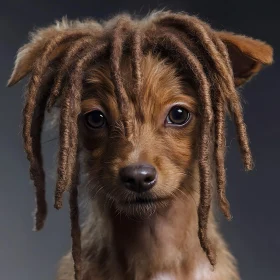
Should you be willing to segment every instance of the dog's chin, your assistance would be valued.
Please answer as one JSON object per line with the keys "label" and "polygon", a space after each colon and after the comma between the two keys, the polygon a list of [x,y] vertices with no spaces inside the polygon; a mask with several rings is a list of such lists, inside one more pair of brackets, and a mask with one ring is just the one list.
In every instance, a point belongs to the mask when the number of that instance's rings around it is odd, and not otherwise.
{"label": "dog's chin", "polygon": [[151,198],[150,198],[137,197],[133,199],[121,200],[115,203],[116,210],[121,214],[125,214],[127,216],[137,218],[144,219],[151,216],[161,209],[168,207],[169,204],[171,199],[169,197]]}

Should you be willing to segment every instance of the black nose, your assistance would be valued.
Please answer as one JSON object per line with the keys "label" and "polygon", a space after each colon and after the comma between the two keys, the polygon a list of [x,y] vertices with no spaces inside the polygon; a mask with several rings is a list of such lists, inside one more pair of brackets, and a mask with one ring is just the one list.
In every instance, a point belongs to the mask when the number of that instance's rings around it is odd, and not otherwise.
{"label": "black nose", "polygon": [[132,164],[121,169],[119,173],[122,182],[126,188],[132,191],[140,193],[147,191],[152,188],[155,184],[157,179],[157,174],[156,170],[153,166],[146,164]]}

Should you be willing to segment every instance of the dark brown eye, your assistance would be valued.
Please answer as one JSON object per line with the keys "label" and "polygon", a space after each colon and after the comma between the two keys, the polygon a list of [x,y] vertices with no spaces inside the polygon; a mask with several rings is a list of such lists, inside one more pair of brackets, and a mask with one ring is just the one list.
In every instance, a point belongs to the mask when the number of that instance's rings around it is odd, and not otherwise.
{"label": "dark brown eye", "polygon": [[101,111],[97,110],[95,110],[85,114],[84,116],[86,124],[89,128],[96,129],[104,127],[106,124],[106,119],[104,115]]}
{"label": "dark brown eye", "polygon": [[174,106],[169,112],[166,119],[166,123],[169,124],[174,125],[181,126],[189,122],[191,116],[190,112],[186,109],[180,106]]}

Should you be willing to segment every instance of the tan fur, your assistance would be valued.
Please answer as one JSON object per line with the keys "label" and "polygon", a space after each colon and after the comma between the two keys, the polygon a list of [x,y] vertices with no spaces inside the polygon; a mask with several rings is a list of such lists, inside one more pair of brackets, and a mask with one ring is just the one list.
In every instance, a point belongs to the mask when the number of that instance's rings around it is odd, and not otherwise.
{"label": "tan fur", "polygon": [[[24,113],[24,138],[26,151],[31,164],[30,173],[35,186],[37,200],[36,229],[42,228],[46,215],[46,207],[40,138],[45,108],[50,109],[56,102],[61,107],[60,130],[60,145],[58,165],[58,180],[54,207],[61,208],[63,191],[70,190],[72,253],[75,263],[69,253],[62,259],[58,273],[57,280],[236,280],[240,279],[234,258],[229,251],[216,225],[213,208],[212,193],[217,189],[219,203],[226,216],[230,217],[229,205],[225,195],[226,178],[224,164],[225,144],[225,114],[228,109],[235,122],[245,167],[251,170],[253,163],[239,96],[234,88],[245,83],[265,65],[272,63],[273,49],[264,42],[232,33],[214,31],[205,23],[184,13],[157,12],[142,20],[133,20],[127,15],[121,15],[101,24],[92,20],[70,22],[65,19],[61,22],[32,34],[31,41],[19,50],[13,73],[7,85],[13,85],[31,72]],[[149,163],[156,168],[158,175],[157,183],[148,193],[162,200],[146,205],[127,203],[138,196],[120,185],[118,176],[120,168],[139,162]],[[82,228],[82,251],[80,245],[79,216],[77,202],[77,189],[79,178],[79,156],[82,152],[88,179],[85,185],[89,215]],[[190,123],[179,128],[164,123],[170,108],[178,103],[191,113]],[[107,118],[108,127],[93,131],[85,125],[85,114],[95,109],[101,110]],[[162,51],[155,54],[157,47]],[[161,52],[168,52],[167,58]],[[174,50],[175,56],[169,55]]]}

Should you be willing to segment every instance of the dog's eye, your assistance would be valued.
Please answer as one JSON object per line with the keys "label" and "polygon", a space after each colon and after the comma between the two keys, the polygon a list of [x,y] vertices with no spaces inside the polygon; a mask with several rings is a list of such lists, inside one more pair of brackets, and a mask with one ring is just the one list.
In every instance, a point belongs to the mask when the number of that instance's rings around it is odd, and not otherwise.
{"label": "dog's eye", "polygon": [[188,123],[190,119],[191,115],[189,111],[186,109],[180,106],[174,106],[169,112],[166,119],[166,123],[168,124],[181,126]]}
{"label": "dog's eye", "polygon": [[104,115],[101,111],[97,110],[94,110],[90,112],[85,114],[84,116],[86,124],[89,128],[96,129],[104,127],[106,124],[106,119]]}

